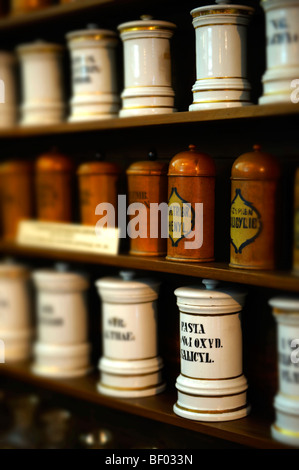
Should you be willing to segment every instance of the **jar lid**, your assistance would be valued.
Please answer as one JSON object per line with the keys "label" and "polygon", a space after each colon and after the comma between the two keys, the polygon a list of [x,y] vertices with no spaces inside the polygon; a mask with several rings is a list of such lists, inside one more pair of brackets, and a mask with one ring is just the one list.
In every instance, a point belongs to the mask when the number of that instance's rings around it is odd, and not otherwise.
{"label": "jar lid", "polygon": [[21,55],[29,53],[39,53],[60,52],[64,49],[62,45],[54,43],[50,43],[42,40],[38,40],[31,43],[23,44],[19,45],[16,49],[17,53]]}
{"label": "jar lid", "polygon": [[68,156],[61,153],[54,149],[39,156],[36,162],[35,167],[37,171],[44,172],[54,172],[71,171],[73,168],[73,164],[71,160]]}
{"label": "jar lid", "polygon": [[98,290],[100,296],[104,302],[115,303],[135,303],[152,301],[158,298],[159,287],[160,283],[152,279],[140,278],[141,279],[135,278],[135,273],[132,271],[121,271],[119,277],[107,277],[99,279],[95,284]]}
{"label": "jar lid", "polygon": [[27,268],[22,265],[12,263],[14,262],[9,261],[5,261],[1,263],[0,264],[0,280],[22,279],[26,278],[29,276],[29,272]]}
{"label": "jar lid", "polygon": [[244,304],[246,293],[243,291],[232,288],[223,287],[217,288],[218,281],[214,280],[205,279],[201,282],[206,286],[190,286],[177,288],[174,293],[177,297],[177,304],[181,311],[189,313],[206,314],[236,313],[241,311]]}
{"label": "jar lid", "polygon": [[31,162],[19,160],[10,160],[12,161],[3,162],[0,166],[0,173],[5,175],[9,174],[20,173],[20,174],[29,173],[33,172],[33,165]]}
{"label": "jar lid", "polygon": [[189,150],[181,152],[174,156],[170,162],[168,172],[168,176],[215,176],[216,172],[216,168],[214,160],[208,155],[197,151],[195,145],[189,145]]}
{"label": "jar lid", "polygon": [[87,162],[80,165],[77,171],[78,176],[79,175],[83,175],[104,174],[118,174],[122,173],[118,165],[111,162],[101,161],[89,161],[91,162]]}
{"label": "jar lid", "polygon": [[148,160],[149,161],[139,161],[134,163],[127,169],[126,173],[129,175],[167,175],[168,167],[168,163],[160,161],[154,160],[156,161],[152,161]]}
{"label": "jar lid", "polygon": [[87,25],[87,28],[85,29],[80,30],[72,31],[66,34],[66,39],[69,41],[83,41],[88,40],[99,41],[103,39],[111,38],[113,39],[117,39],[117,35],[115,31],[98,28],[97,25],[91,24],[92,25]]}
{"label": "jar lid", "polygon": [[[282,3],[281,0],[261,0],[261,5],[265,10],[266,11],[273,9],[281,8],[282,7]],[[284,0],[283,3],[283,7],[285,8],[291,6],[298,6],[298,0]]]}
{"label": "jar lid", "polygon": [[275,309],[281,311],[281,313],[295,312],[299,312],[299,297],[293,296],[286,297],[282,296],[280,297],[276,297],[269,300],[269,305]]}
{"label": "jar lid", "polygon": [[67,272],[63,270],[57,270],[45,269],[36,271],[31,275],[35,283],[37,288],[43,290],[50,292],[67,292],[80,290],[84,290],[88,288],[88,283],[87,279],[83,276],[77,273],[73,272]]}
{"label": "jar lid", "polygon": [[237,158],[233,164],[231,174],[231,178],[238,179],[257,179],[261,180],[270,179],[277,180],[280,176],[280,167],[277,159],[273,156],[265,152],[261,151],[261,145],[253,145],[253,152],[249,152],[244,154]]}
{"label": "jar lid", "polygon": [[142,15],[140,20],[137,20],[120,24],[118,27],[120,33],[132,32],[145,31],[151,32],[156,31],[163,31],[167,30],[167,31],[175,29],[176,25],[168,21],[154,20],[152,16],[148,15]]}
{"label": "jar lid", "polygon": [[215,14],[224,15],[250,15],[254,13],[254,8],[245,5],[229,4],[225,2],[221,4],[217,3],[219,4],[213,5],[208,5],[201,7],[193,9],[190,13],[193,18],[196,18],[201,16],[205,17],[208,15],[217,15]]}

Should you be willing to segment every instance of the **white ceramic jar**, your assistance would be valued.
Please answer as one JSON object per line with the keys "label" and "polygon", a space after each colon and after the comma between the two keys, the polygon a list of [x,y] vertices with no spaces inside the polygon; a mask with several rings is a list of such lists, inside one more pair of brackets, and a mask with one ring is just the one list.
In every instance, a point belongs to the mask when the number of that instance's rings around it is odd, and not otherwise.
{"label": "white ceramic jar", "polygon": [[117,117],[119,112],[120,102],[117,86],[116,61],[116,47],[118,43],[117,33],[109,30],[99,29],[94,25],[90,25],[86,30],[81,30],[68,33],[66,37],[71,58],[72,91],[71,106],[71,113],[69,117],[70,122],[103,119]]}
{"label": "white ceramic jar", "polygon": [[17,47],[17,52],[19,56],[21,69],[22,104],[21,105],[21,125],[43,125],[60,123],[65,117],[64,88],[63,84],[62,59],[63,47],[57,44],[48,43],[43,41],[37,41],[29,44],[24,44]]}
{"label": "white ceramic jar", "polygon": [[197,8],[191,11],[195,30],[196,50],[196,81],[192,89],[193,93],[193,103],[189,106],[190,111],[214,108],[227,108],[250,105],[250,95],[251,87],[247,77],[247,68],[246,35],[251,16],[254,10],[247,6],[224,4],[216,4]]}
{"label": "white ceramic jar", "polygon": [[18,116],[17,89],[16,84],[16,59],[14,54],[4,51],[0,51],[0,128],[6,128],[11,127],[17,124]]}
{"label": "white ceramic jar", "polygon": [[180,313],[180,354],[181,372],[176,381],[176,386],[178,393],[178,398],[173,411],[181,417],[199,421],[226,421],[241,418],[247,415],[249,410],[247,402],[247,381],[243,374],[242,355],[242,333],[240,316],[244,300],[245,294],[231,289],[217,287],[217,281],[203,280],[206,288],[199,286],[177,288],[175,292]]}
{"label": "white ceramic jar", "polygon": [[261,5],[265,11],[266,21],[266,39],[267,43],[266,50],[266,71],[263,77],[263,94],[258,103],[265,104],[280,102],[293,102],[298,103],[299,97],[299,0],[262,0]]}
{"label": "white ceramic jar", "polygon": [[34,346],[34,352],[35,362],[32,368],[36,374],[58,377],[76,377],[86,374],[89,369],[90,344],[88,342],[88,317],[86,298],[86,291],[88,287],[88,282],[85,277],[79,274],[62,270],[41,270],[33,273],[33,278],[37,292],[37,340]]}
{"label": "white ceramic jar", "polygon": [[31,304],[31,295],[29,279],[30,275],[26,267],[16,264],[4,262],[0,264],[0,339],[4,347],[4,357],[0,358],[6,362],[25,360],[31,357],[33,332]]}
{"label": "white ceramic jar", "polygon": [[157,303],[159,284],[152,280],[134,278],[134,274],[130,271],[120,272],[120,277],[109,277],[99,279],[96,283],[99,295],[102,301],[102,332],[103,354],[99,362],[101,377],[98,389],[100,393],[114,396],[135,397],[154,395],[164,390],[165,386],[162,380],[162,372],[163,364],[162,359],[158,356],[157,321]]}
{"label": "white ceramic jar", "polygon": [[277,346],[278,368],[278,385],[279,389],[274,401],[274,405],[276,416],[275,422],[271,428],[273,438],[285,444],[297,447],[299,446],[299,383],[298,379],[299,369],[299,299],[295,297],[278,297],[270,299],[269,303],[273,310],[273,314],[277,325]]}
{"label": "white ceramic jar", "polygon": [[169,113],[174,112],[174,92],[172,86],[171,60],[170,41],[176,26],[169,22],[151,19],[153,18],[149,16],[142,16],[140,20],[124,23],[118,26],[124,49],[124,89],[121,95],[122,101],[122,108],[120,112],[120,117]]}

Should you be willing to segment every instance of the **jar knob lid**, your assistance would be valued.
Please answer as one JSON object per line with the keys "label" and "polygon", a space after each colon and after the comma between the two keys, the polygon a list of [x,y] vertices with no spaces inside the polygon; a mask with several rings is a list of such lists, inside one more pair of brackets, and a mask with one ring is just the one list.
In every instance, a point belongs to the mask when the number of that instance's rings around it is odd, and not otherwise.
{"label": "jar knob lid", "polygon": [[67,263],[59,262],[55,264],[55,267],[56,271],[61,272],[67,272],[69,268],[69,265]]}
{"label": "jar knob lid", "polygon": [[225,4],[230,3],[226,0],[216,0],[216,3],[219,4]]}
{"label": "jar knob lid", "polygon": [[91,30],[96,29],[98,29],[99,28],[97,24],[93,23],[89,23],[87,26],[87,29]]}
{"label": "jar knob lid", "polygon": [[121,278],[125,281],[127,281],[132,280],[135,276],[135,272],[133,271],[126,270],[128,271],[120,271],[119,274]]}
{"label": "jar knob lid", "polygon": [[217,280],[209,279],[204,279],[203,278],[202,283],[205,285],[206,289],[211,290],[215,289],[218,284],[218,281]]}
{"label": "jar knob lid", "polygon": [[149,15],[141,15],[141,20],[145,21],[149,21],[153,20],[153,16]]}

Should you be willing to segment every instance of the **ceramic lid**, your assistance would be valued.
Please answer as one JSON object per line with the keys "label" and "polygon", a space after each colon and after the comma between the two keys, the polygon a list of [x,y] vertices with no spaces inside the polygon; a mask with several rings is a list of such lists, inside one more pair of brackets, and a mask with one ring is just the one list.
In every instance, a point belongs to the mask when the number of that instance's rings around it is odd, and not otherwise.
{"label": "ceramic lid", "polygon": [[13,160],[2,163],[0,166],[0,172],[2,175],[5,174],[21,173],[21,174],[34,172],[33,171],[34,166],[31,162],[19,160]]}
{"label": "ceramic lid", "polygon": [[168,163],[156,160],[157,161],[146,160],[148,161],[139,161],[132,164],[125,172],[129,175],[167,175],[168,167]]}
{"label": "ceramic lid", "polygon": [[181,152],[174,156],[170,162],[168,170],[168,176],[215,176],[216,172],[216,168],[214,160],[208,155],[204,153],[197,151],[195,145],[189,145],[189,150]]}
{"label": "ceramic lid", "polygon": [[61,153],[55,149],[50,150],[50,151],[39,156],[36,162],[35,167],[37,171],[44,172],[54,172],[71,171],[73,168],[73,164],[71,160],[68,156]]}
{"label": "ceramic lid", "polygon": [[80,165],[77,171],[78,176],[79,175],[83,175],[104,174],[120,174],[121,170],[118,165],[111,162],[99,161],[89,161],[91,162],[87,162]]}
{"label": "ceramic lid", "polygon": [[254,13],[254,8],[245,5],[231,4],[227,3],[229,2],[221,1],[217,2],[216,0],[216,4],[212,5],[207,5],[202,7],[194,8],[190,13],[193,18],[200,16],[204,16],[205,17],[210,14],[211,15],[219,14],[224,15],[222,14],[231,15],[246,15]]}
{"label": "ceramic lid", "polygon": [[286,312],[298,312],[299,314],[299,297],[294,296],[290,296],[286,297],[284,296],[280,296],[282,297],[276,297],[269,300],[269,305],[275,309],[281,310]]}
{"label": "ceramic lid", "polygon": [[148,15],[142,15],[140,20],[123,23],[118,26],[118,30],[122,33],[132,31],[132,32],[145,30],[149,31],[168,30],[173,30],[177,26],[170,22],[158,20],[154,20],[152,16]]}
{"label": "ceramic lid", "polygon": [[107,277],[99,279],[95,284],[98,289],[99,294],[104,302],[115,303],[135,303],[152,301],[158,298],[159,287],[160,283],[151,279],[135,278],[135,272],[131,271],[121,271],[118,277]]}
{"label": "ceramic lid", "polygon": [[86,278],[78,273],[72,272],[67,271],[67,268],[64,268],[64,265],[59,265],[54,269],[48,269],[40,270],[33,272],[32,277],[34,281],[37,288],[46,291],[55,293],[64,292],[78,291],[84,290],[88,288],[88,282]]}
{"label": "ceramic lid", "polygon": [[204,279],[202,282],[205,286],[190,286],[177,288],[174,293],[177,297],[177,305],[179,306],[180,310],[188,313],[207,314],[233,313],[241,311],[245,301],[246,292],[232,288],[218,286],[218,281],[214,280]]}
{"label": "ceramic lid", "polygon": [[6,260],[1,263],[0,264],[0,280],[23,279],[28,277],[29,276],[29,272],[27,268],[25,266],[17,264],[10,260]]}
{"label": "ceramic lid", "polygon": [[88,24],[86,29],[78,30],[69,32],[66,35],[67,40],[72,41],[72,40],[79,41],[83,41],[87,39],[89,40],[91,39],[97,41],[99,41],[105,38],[117,38],[117,35],[115,31],[109,30],[99,28],[98,25],[94,24]]}
{"label": "ceramic lid", "polygon": [[236,179],[252,179],[257,180],[272,179],[277,180],[280,176],[280,167],[277,159],[273,156],[267,153],[262,151],[260,145],[253,145],[253,151],[243,154],[235,160],[233,164],[231,174],[231,178]]}
{"label": "ceramic lid", "polygon": [[16,49],[17,53],[23,55],[21,54],[31,53],[52,52],[60,52],[64,49],[62,45],[54,43],[50,43],[42,40],[38,40],[31,43],[23,44],[19,45]]}

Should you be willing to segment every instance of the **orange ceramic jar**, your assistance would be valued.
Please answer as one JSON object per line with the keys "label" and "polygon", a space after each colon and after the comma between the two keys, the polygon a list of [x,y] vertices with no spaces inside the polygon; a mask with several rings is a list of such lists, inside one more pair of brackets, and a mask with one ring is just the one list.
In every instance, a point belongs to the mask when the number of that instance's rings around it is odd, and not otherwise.
{"label": "orange ceramic jar", "polygon": [[278,183],[280,172],[279,164],[273,156],[262,151],[259,145],[254,145],[254,151],[240,156],[233,164],[231,174],[231,221],[230,236],[231,240],[230,247],[230,266],[239,268],[254,269],[273,269],[275,265],[275,252],[277,197]]}
{"label": "orange ceramic jar", "polygon": [[37,218],[39,221],[58,222],[71,222],[72,218],[72,194],[73,164],[71,160],[68,156],[59,153],[54,150],[48,153],[43,154],[37,159],[36,164],[35,182],[36,190]]}
{"label": "orange ceramic jar", "polygon": [[[141,161],[133,163],[127,170],[128,184],[128,201],[129,205],[135,203],[142,203],[143,210],[135,213],[140,221],[138,227],[139,236],[133,238],[129,232],[130,240],[130,254],[144,256],[161,256],[166,254],[167,244],[167,172],[168,166],[166,162],[149,160],[147,161]],[[158,205],[162,203],[165,205],[164,210],[155,212],[154,208],[150,209],[152,204]],[[132,223],[135,227],[134,217],[136,216],[132,213],[129,217],[129,224]],[[163,238],[163,223],[164,223],[165,233]]]}
{"label": "orange ceramic jar", "polygon": [[17,234],[18,229],[18,225],[21,220],[31,219],[34,215],[33,206],[33,166],[31,163],[23,161],[11,161],[2,164],[0,172],[1,184],[2,225],[4,241],[14,240]]}
{"label": "orange ceramic jar", "polygon": [[11,0],[11,7],[10,9],[12,14],[20,14],[44,8],[54,3],[53,0]]}
{"label": "orange ceramic jar", "polygon": [[[100,161],[92,161],[81,164],[77,171],[79,188],[81,223],[84,225],[95,225],[102,217],[106,217],[107,222],[106,227],[117,227],[117,212],[119,185],[119,182],[121,170],[116,164],[110,162]],[[111,204],[114,208],[114,220],[110,222],[107,218],[107,213],[103,212],[96,214],[96,207],[102,203],[106,203]]]}
{"label": "orange ceramic jar", "polygon": [[214,223],[215,201],[215,176],[216,170],[214,160],[206,154],[198,152],[194,145],[190,145],[188,151],[181,152],[174,157],[169,164],[168,177],[169,232],[167,251],[167,259],[177,261],[203,262],[212,261],[214,258]]}
{"label": "orange ceramic jar", "polygon": [[299,271],[299,169],[298,167],[295,174],[294,191],[294,227],[293,234],[294,232],[293,251],[293,267],[294,270],[298,275]]}

